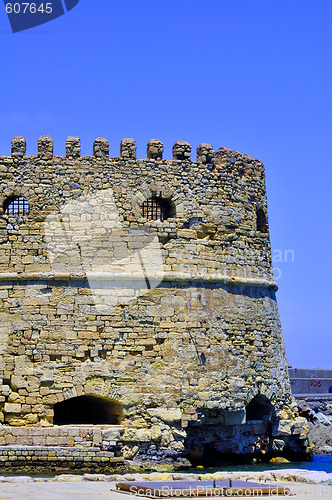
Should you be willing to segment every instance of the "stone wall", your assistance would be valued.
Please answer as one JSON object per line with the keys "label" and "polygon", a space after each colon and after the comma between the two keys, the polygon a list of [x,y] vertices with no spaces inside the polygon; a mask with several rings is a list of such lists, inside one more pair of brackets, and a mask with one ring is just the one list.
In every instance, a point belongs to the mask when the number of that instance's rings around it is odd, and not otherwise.
{"label": "stone wall", "polygon": [[[135,437],[131,440],[119,438],[115,453],[131,458],[156,454],[162,458],[180,456],[187,453],[199,461],[212,445],[215,428],[223,434],[239,429],[242,443],[229,449],[226,437],[215,453],[221,455],[227,452],[253,454],[264,451],[274,452],[275,440],[284,441],[278,448],[304,455],[308,452],[307,431],[303,422],[294,424],[298,412],[292,400],[275,294],[277,287],[273,281],[263,165],[257,160],[225,148],[214,151],[210,144],[199,144],[196,161],[191,161],[191,146],[178,140],[173,147],[173,161],[162,159],[163,144],[156,140],[149,141],[146,159],[136,159],[136,144],[131,138],[121,141],[120,158],[109,158],[109,145],[105,139],[96,139],[92,157],[80,157],[80,139],[68,137],[66,157],[53,156],[53,145],[50,137],[41,137],[38,143],[38,156],[26,156],[24,138],[14,138],[12,145],[12,157],[0,157],[0,205],[3,209],[0,219],[0,382],[0,421],[11,426],[51,427],[62,402],[71,400],[90,405],[105,403],[105,422],[120,425]],[[248,428],[258,423],[246,421],[246,409],[255,396],[260,406],[271,405],[271,425],[256,433]],[[168,220],[149,220],[144,211],[152,198],[168,205]],[[29,203],[29,214],[21,215],[7,214],[8,201],[24,196]],[[139,433],[149,435],[144,444],[138,438]],[[268,445],[260,445],[263,436],[268,436]],[[201,435],[199,447],[193,438]]]}
{"label": "stone wall", "polygon": [[40,446],[0,446],[0,469],[10,472],[31,472],[35,473],[47,471],[52,472],[66,470],[72,470],[77,473],[78,471],[101,472],[111,473],[115,472],[119,473],[125,471],[125,466],[124,461],[120,458],[114,458],[112,453],[103,451],[98,448],[94,448],[70,447],[64,448],[59,445],[46,447]]}

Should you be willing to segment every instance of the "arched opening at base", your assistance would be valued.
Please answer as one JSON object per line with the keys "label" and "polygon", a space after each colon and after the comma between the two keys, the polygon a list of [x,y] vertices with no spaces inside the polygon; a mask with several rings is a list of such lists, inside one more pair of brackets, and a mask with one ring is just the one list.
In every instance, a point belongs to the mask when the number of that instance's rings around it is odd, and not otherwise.
{"label": "arched opening at base", "polygon": [[256,395],[249,403],[246,408],[246,421],[249,423],[253,421],[271,421],[273,414],[273,407],[271,403],[267,397],[262,395]]}
{"label": "arched opening at base", "polygon": [[120,404],[102,397],[92,396],[79,396],[61,402],[54,405],[54,417],[53,421],[54,425],[69,425],[90,424],[94,425],[111,424],[115,425],[121,423],[123,412],[122,406]]}

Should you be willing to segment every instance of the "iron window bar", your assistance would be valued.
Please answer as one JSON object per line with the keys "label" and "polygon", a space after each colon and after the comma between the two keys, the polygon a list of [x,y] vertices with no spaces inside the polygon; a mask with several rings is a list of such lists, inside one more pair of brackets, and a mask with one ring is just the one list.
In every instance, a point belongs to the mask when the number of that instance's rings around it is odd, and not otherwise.
{"label": "iron window bar", "polygon": [[4,204],[4,214],[12,216],[17,216],[28,215],[29,213],[29,203],[27,199],[23,197],[15,197],[17,198],[12,198],[8,200]]}

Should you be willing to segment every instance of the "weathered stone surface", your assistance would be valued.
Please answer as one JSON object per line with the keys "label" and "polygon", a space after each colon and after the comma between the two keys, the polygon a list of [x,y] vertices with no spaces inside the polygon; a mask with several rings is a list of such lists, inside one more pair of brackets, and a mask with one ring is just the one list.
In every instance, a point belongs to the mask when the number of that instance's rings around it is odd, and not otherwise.
{"label": "weathered stone surface", "polygon": [[148,141],[147,150],[147,157],[158,160],[156,159],[162,159],[163,155],[164,148],[163,144],[160,140],[156,139],[152,139]]}
{"label": "weathered stone surface", "polygon": [[21,413],[22,404],[9,403],[5,403],[4,407],[4,411],[7,413]]}
{"label": "weathered stone surface", "polygon": [[190,160],[191,152],[191,147],[189,143],[185,141],[176,141],[173,147],[173,159],[176,160]]}
{"label": "weathered stone surface", "polygon": [[148,412],[151,416],[155,417],[167,423],[172,424],[181,420],[182,414],[180,409],[155,408],[156,409],[149,409]]}
{"label": "weathered stone surface", "polygon": [[[123,456],[156,462],[175,460],[187,454],[198,464],[204,458],[204,449],[216,449],[216,453],[243,454],[283,453],[286,448],[302,455],[308,453],[307,428],[293,405],[275,295],[276,285],[273,281],[263,164],[257,160],[223,147],[216,151],[214,161],[211,145],[201,144],[198,149],[198,162],[190,162],[191,146],[183,141],[176,141],[173,151],[175,162],[162,159],[162,142],[149,141],[148,158],[136,159],[134,140],[122,140],[120,158],[109,158],[109,142],[105,139],[95,139],[94,156],[80,157],[78,138],[68,138],[66,157],[53,156],[52,138],[43,137],[39,139],[38,155],[19,162],[15,154],[24,155],[25,147],[21,138],[14,142],[13,157],[0,157],[2,202],[22,194],[33,207],[28,214],[4,214],[1,232],[0,265],[0,303],[1,307],[0,354],[0,420],[0,445],[57,446],[100,447]],[[53,426],[63,404],[77,404],[79,398],[103,415],[103,420],[86,429]],[[258,224],[258,209],[262,211],[266,224]],[[264,442],[272,429],[274,445]],[[247,419],[252,400],[257,405]],[[58,253],[51,247],[59,244]]]}
{"label": "weathered stone surface", "polygon": [[53,155],[53,141],[51,137],[47,136],[43,136],[38,139],[38,156],[41,157],[46,160],[47,159],[52,159]]}
{"label": "weathered stone surface", "polygon": [[93,150],[93,155],[96,157],[101,158],[108,157],[109,155],[109,141],[105,138],[97,138],[94,143]]}
{"label": "weathered stone surface", "polygon": [[102,433],[102,440],[105,441],[119,441],[120,439],[120,429],[118,428],[108,428],[107,430],[103,430]]}
{"label": "weathered stone surface", "polygon": [[327,455],[331,455],[332,453],[332,446],[325,445],[317,448],[316,449],[316,454]]}
{"label": "weathered stone surface", "polygon": [[150,442],[151,440],[151,431],[147,429],[142,429],[126,428],[123,434],[121,439],[125,442]]}
{"label": "weathered stone surface", "polygon": [[120,156],[125,159],[136,159],[136,143],[134,139],[129,138],[125,138],[121,140],[120,149]]}
{"label": "weathered stone surface", "polygon": [[315,416],[319,423],[324,425],[327,426],[331,426],[331,422],[328,416],[324,415],[322,412],[318,412]]}
{"label": "weathered stone surface", "polygon": [[23,157],[26,153],[26,142],[24,138],[20,136],[18,137],[14,137],[12,140],[11,144],[11,148],[12,156]]}
{"label": "weathered stone surface", "polygon": [[80,138],[78,137],[73,137],[69,136],[67,139],[66,144],[66,156],[71,159],[76,159],[80,157],[81,149]]}
{"label": "weathered stone surface", "polygon": [[212,145],[207,143],[201,143],[197,148],[197,161],[206,164],[213,164],[214,162],[215,156],[215,152]]}

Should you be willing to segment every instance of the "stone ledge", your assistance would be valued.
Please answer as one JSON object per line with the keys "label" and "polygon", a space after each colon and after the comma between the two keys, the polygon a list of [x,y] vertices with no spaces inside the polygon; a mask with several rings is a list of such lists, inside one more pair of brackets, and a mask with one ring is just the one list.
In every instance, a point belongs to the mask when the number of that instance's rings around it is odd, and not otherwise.
{"label": "stone ledge", "polygon": [[[118,273],[89,273],[89,277],[84,273],[14,273],[0,273],[0,281],[37,281],[41,280],[60,281],[65,281],[74,280],[81,281],[88,280],[112,281],[116,280],[127,281],[142,281],[142,275]],[[220,283],[226,285],[234,285],[251,287],[268,288],[276,291],[278,288],[277,282],[259,278],[251,278],[232,276],[228,276],[220,274],[211,274],[207,276],[197,275],[192,275],[188,273],[169,273],[163,276],[162,282],[198,282],[203,283],[207,282]]]}

